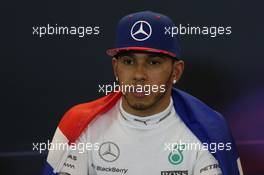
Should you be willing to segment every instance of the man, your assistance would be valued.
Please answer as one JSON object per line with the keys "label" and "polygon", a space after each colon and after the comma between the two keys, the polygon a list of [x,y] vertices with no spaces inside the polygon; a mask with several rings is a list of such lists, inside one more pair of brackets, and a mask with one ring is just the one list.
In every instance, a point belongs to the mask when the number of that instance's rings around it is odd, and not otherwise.
{"label": "man", "polygon": [[[128,15],[122,18],[118,25],[117,33],[116,48],[107,50],[108,55],[112,56],[112,63],[114,74],[122,92],[114,92],[102,98],[89,103],[82,104],[75,106],[68,111],[62,119],[53,139],[53,146],[49,153],[44,174],[59,174],[84,175],[121,174],[134,175],[138,174],[161,175],[173,174],[204,175],[240,175],[242,171],[235,145],[226,123],[222,116],[194,97],[172,87],[180,78],[184,69],[184,63],[180,58],[179,45],[176,38],[166,35],[165,29],[174,26],[173,22],[164,15],[148,11],[144,11]],[[63,149],[54,146],[65,143],[69,146]]]}

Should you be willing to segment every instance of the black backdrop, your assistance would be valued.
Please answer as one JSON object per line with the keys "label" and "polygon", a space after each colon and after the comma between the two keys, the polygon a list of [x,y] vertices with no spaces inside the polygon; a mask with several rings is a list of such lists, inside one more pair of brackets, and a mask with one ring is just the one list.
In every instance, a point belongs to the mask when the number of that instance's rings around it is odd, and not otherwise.
{"label": "black backdrop", "polygon": [[[51,138],[61,117],[67,109],[76,104],[89,101],[102,96],[98,91],[98,84],[104,84],[113,82],[114,78],[112,74],[111,59],[105,53],[105,49],[113,47],[114,43],[116,24],[121,17],[129,13],[144,10],[150,10],[166,14],[172,18],[176,23],[189,24],[195,26],[232,26],[232,34],[212,38],[208,36],[189,35],[180,37],[186,68],[183,78],[176,86],[192,94],[224,114],[228,121],[238,144],[241,155],[242,164],[247,174],[254,175],[264,173],[263,147],[264,136],[262,127],[259,123],[263,122],[263,90],[263,30],[263,5],[254,1],[171,1],[166,0],[158,1],[90,1],[86,0],[72,1],[31,1],[14,1],[3,15],[5,21],[0,25],[6,32],[2,38],[3,45],[1,51],[1,73],[2,77],[1,90],[1,124],[0,131],[1,135],[0,154],[0,174],[40,174],[46,154],[38,154],[32,150],[32,142],[45,142]],[[45,36],[40,38],[33,34],[32,26],[48,25],[46,24],[68,26],[100,26],[100,34],[81,38],[74,36]],[[258,162],[253,166],[252,161]]]}

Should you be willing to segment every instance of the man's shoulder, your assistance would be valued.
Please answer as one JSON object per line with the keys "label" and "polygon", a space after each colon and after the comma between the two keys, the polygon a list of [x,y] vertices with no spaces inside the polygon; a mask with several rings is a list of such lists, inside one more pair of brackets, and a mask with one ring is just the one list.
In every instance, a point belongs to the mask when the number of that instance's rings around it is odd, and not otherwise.
{"label": "man's shoulder", "polygon": [[99,114],[105,113],[106,112],[111,109],[121,96],[121,93],[112,93],[108,95],[100,98],[93,101],[76,105],[69,109],[64,115],[61,120],[59,124],[59,127],[61,130],[71,142],[74,142],[91,121]]}

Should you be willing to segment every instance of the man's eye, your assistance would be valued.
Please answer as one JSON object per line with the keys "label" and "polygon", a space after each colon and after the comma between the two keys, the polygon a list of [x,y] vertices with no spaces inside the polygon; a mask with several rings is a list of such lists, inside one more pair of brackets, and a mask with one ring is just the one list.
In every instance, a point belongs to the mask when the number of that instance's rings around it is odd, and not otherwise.
{"label": "man's eye", "polygon": [[152,60],[148,63],[151,65],[157,65],[161,64],[161,62],[153,60]]}
{"label": "man's eye", "polygon": [[134,63],[133,60],[129,59],[125,59],[127,60],[123,60],[123,63],[127,65],[130,65]]}

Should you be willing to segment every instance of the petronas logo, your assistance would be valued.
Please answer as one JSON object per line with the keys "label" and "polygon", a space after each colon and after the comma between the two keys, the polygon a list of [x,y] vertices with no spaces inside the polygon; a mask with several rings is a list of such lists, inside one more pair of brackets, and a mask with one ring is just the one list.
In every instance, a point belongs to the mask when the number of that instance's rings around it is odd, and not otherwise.
{"label": "petronas logo", "polygon": [[175,145],[173,149],[169,155],[168,158],[170,163],[174,165],[176,165],[180,164],[183,160],[183,156],[182,151],[184,150],[185,146],[186,145]]}

